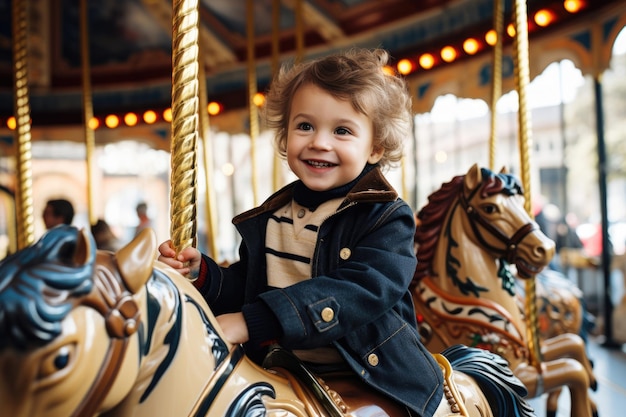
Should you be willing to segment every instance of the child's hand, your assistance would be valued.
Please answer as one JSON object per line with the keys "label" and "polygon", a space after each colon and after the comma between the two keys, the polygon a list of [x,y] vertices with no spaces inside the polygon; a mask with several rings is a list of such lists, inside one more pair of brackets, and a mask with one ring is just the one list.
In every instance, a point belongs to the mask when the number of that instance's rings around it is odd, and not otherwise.
{"label": "child's hand", "polygon": [[236,344],[246,343],[249,339],[248,329],[242,312],[230,313],[217,316],[216,318],[224,334],[224,337],[229,343]]}
{"label": "child's hand", "polygon": [[160,254],[158,260],[177,270],[181,275],[197,278],[199,271],[201,260],[201,253],[196,248],[190,247],[183,249],[176,257],[176,253],[172,246],[171,239],[161,244],[158,249]]}

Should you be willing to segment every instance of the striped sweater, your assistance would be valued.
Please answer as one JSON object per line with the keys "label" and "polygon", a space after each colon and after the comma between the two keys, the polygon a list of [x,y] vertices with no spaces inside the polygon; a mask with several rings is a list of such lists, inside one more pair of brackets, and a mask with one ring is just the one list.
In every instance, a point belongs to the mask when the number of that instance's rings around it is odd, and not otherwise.
{"label": "striped sweater", "polygon": [[283,288],[304,280],[311,278],[311,261],[315,247],[319,225],[337,209],[343,198],[334,198],[323,203],[313,211],[299,204],[294,200],[274,213],[267,224],[266,247],[266,256],[268,276],[268,285],[272,287]]}

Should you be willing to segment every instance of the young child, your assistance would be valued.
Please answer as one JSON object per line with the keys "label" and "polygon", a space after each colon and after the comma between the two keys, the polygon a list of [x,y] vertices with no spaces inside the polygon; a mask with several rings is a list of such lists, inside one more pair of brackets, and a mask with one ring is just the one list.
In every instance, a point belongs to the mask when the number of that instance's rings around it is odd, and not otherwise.
{"label": "young child", "polygon": [[240,260],[224,269],[194,248],[187,248],[177,255],[168,240],[159,246],[159,259],[186,275],[197,277],[194,283],[211,307],[229,343],[243,343],[248,354],[260,364],[269,346],[277,344],[292,351],[307,363],[328,369],[351,369],[369,385],[404,405],[408,415],[432,416],[444,397],[441,370],[420,342],[411,297],[408,287],[416,266],[413,244],[415,226],[413,212],[386,180],[380,170],[401,160],[403,140],[411,136],[411,101],[403,80],[382,71],[389,57],[384,50],[353,50],[280,70],[267,95],[266,116],[268,125],[276,130],[276,143],[279,151],[299,180],[286,186],[257,207],[235,217],[233,222],[241,235]]}

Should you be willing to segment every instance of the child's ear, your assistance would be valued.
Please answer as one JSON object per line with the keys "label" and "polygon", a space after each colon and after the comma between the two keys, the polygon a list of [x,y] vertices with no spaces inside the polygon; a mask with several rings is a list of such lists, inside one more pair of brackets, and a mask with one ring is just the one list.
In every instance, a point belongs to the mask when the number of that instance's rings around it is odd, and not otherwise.
{"label": "child's ear", "polygon": [[368,163],[370,164],[374,164],[378,163],[384,154],[384,148],[379,146],[374,148],[373,149],[368,159]]}

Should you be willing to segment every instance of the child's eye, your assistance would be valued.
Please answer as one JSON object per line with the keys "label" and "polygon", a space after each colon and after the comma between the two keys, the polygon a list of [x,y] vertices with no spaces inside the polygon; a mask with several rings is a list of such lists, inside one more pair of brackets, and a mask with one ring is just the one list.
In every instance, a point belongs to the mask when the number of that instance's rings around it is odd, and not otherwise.
{"label": "child's eye", "polygon": [[304,131],[312,130],[312,125],[306,122],[302,122],[297,125],[297,128],[300,130],[306,130]]}
{"label": "child's eye", "polygon": [[352,133],[348,130],[349,129],[342,127],[340,127],[335,130],[335,132],[336,134],[341,135],[347,135]]}

